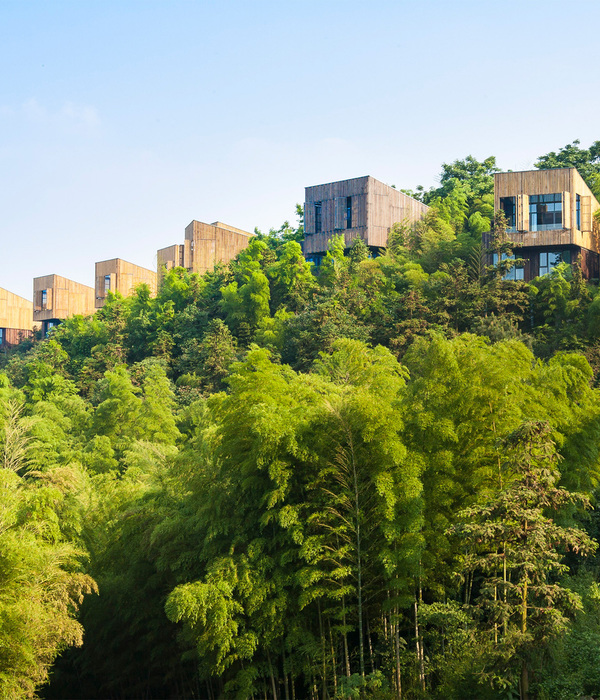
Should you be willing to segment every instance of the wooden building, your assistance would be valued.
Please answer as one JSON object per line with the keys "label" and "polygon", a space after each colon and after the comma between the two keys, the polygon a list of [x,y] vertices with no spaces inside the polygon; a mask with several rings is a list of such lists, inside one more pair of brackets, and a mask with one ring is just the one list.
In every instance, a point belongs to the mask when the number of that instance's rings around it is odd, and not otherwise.
{"label": "wooden building", "polygon": [[108,292],[118,292],[123,296],[129,296],[139,284],[148,284],[153,297],[156,293],[157,276],[156,272],[117,258],[95,263],[95,308],[103,308]]}
{"label": "wooden building", "polygon": [[47,334],[49,330],[57,325],[63,320],[75,314],[90,315],[95,312],[95,289],[57,275],[48,275],[42,277],[34,278],[33,283],[34,294],[33,309],[33,321],[41,323],[43,336]]}
{"label": "wooden building", "polygon": [[159,271],[179,266],[185,268],[189,271],[202,274],[213,269],[218,262],[227,263],[231,260],[242,250],[246,248],[254,234],[230,226],[218,221],[211,224],[207,224],[194,220],[186,227],[183,245],[176,244],[162,249],[157,252],[157,266]]}
{"label": "wooden building", "polygon": [[343,234],[345,239],[345,247],[349,248],[356,237],[361,239],[373,252],[386,247],[389,231],[394,223],[405,221],[413,223],[421,219],[429,208],[424,204],[370,176],[318,185],[305,188],[304,218],[305,238],[303,242],[303,250],[306,258],[318,264],[327,251],[329,242],[333,235]]}
{"label": "wooden building", "polygon": [[[562,261],[569,263],[580,260],[583,274],[586,279],[598,279],[600,275],[599,255],[600,249],[600,225],[594,214],[600,209],[600,205],[581,176],[575,168],[556,168],[558,169],[495,173],[495,210],[504,212],[508,223],[507,236],[518,245],[516,256],[525,260],[524,268],[513,268],[507,277],[527,281],[550,272],[553,267]],[[491,256],[491,263],[497,263],[497,256]]]}
{"label": "wooden building", "polygon": [[21,340],[32,337],[34,328],[33,323],[33,306],[32,302],[7,290],[0,288],[0,350],[18,344]]}

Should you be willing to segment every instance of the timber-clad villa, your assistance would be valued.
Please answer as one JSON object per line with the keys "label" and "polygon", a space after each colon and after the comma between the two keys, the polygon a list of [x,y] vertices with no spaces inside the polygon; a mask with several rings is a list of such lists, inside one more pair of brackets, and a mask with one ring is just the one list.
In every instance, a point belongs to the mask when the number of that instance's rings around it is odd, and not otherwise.
{"label": "timber-clad villa", "polygon": [[[508,222],[507,237],[517,245],[516,256],[525,260],[524,267],[513,267],[507,275],[508,279],[528,281],[548,273],[560,262],[572,263],[579,258],[584,279],[597,280],[600,276],[599,254],[600,250],[600,225],[594,214],[600,209],[600,205],[583,179],[575,168],[496,173],[494,179],[495,211],[503,211]],[[490,262],[496,265],[498,256],[492,255]]]}

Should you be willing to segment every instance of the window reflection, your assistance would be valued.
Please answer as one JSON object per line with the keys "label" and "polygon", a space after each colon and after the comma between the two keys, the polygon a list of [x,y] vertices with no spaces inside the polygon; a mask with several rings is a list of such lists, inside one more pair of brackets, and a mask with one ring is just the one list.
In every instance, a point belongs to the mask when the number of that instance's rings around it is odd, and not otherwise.
{"label": "window reflection", "polygon": [[530,195],[529,200],[529,215],[530,231],[536,231],[558,229],[562,228],[562,193],[552,193],[554,194],[534,195]]}
{"label": "window reflection", "polygon": [[[524,280],[524,268],[513,265],[511,269],[503,276],[503,279],[508,280],[513,280],[515,281]],[[506,254],[502,254],[501,259],[502,261],[507,260],[516,260],[514,255],[509,256]],[[493,256],[493,264],[498,266],[499,259],[498,254],[494,253]]]}
{"label": "window reflection", "polygon": [[571,254],[569,250],[565,250],[563,251],[542,251],[539,255],[539,276],[542,276],[548,273],[561,262],[570,263],[571,261]]}

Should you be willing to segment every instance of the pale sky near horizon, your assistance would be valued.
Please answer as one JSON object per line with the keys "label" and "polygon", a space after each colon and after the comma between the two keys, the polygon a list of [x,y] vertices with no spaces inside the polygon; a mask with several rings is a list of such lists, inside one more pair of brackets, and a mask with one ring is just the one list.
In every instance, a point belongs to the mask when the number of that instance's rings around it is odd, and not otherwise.
{"label": "pale sky near horizon", "polygon": [[191,220],[222,221],[245,230],[277,228],[285,219],[295,221],[295,202],[303,202],[304,186],[365,175],[405,188],[436,185],[442,164],[471,155],[481,159],[494,154],[501,169],[528,170],[539,156],[579,138],[583,147],[600,138],[598,74],[600,1],[569,3],[549,0],[453,1],[257,0],[169,0],[0,0],[0,286],[31,299],[33,277],[54,273],[94,286],[94,262],[117,257],[153,268],[157,249],[183,241],[184,228]]}

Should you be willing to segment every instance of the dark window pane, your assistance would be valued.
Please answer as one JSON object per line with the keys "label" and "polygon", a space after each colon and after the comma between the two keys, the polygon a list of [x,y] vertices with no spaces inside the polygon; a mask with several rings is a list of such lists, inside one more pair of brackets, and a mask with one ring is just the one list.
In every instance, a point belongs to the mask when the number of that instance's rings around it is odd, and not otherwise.
{"label": "dark window pane", "polygon": [[500,199],[500,207],[503,212],[507,220],[507,228],[509,229],[516,230],[516,197],[504,197]]}

